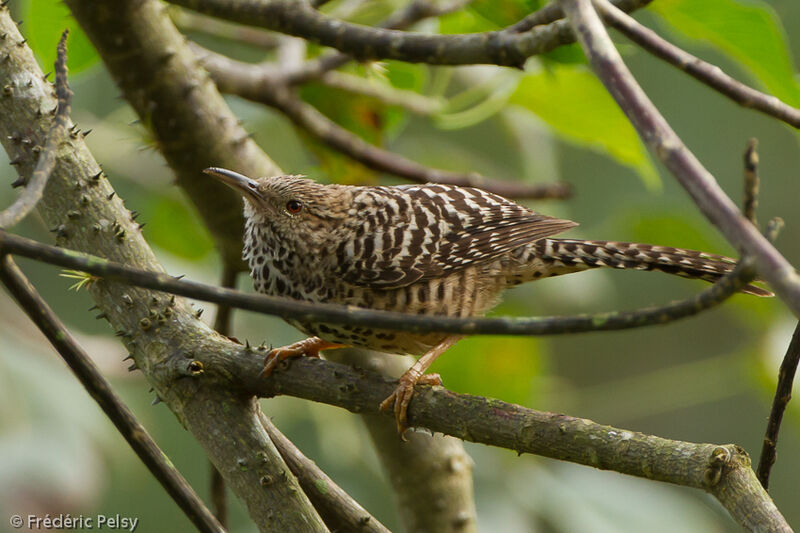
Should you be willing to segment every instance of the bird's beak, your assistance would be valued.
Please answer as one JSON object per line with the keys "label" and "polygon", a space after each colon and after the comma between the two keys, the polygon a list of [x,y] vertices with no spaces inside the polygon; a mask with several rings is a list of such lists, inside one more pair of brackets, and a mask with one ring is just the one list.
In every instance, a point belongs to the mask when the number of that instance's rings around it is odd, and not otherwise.
{"label": "bird's beak", "polygon": [[255,203],[259,204],[263,201],[263,197],[258,190],[258,183],[254,180],[236,172],[222,168],[210,167],[203,170],[203,172],[211,176],[232,188],[236,191],[241,194],[247,199]]}

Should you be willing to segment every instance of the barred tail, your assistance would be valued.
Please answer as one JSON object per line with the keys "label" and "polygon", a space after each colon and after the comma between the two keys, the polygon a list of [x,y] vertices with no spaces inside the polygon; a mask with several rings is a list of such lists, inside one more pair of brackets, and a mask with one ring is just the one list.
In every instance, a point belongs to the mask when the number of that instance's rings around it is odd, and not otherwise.
{"label": "barred tail", "polygon": [[[640,270],[655,270],[684,277],[714,282],[732,270],[736,264],[736,260],[724,256],[697,251],[670,247],[645,244],[608,241],[588,241],[565,239],[541,239],[525,250],[530,256],[528,261],[534,268],[531,274],[532,278],[564,274],[597,267]],[[773,292],[748,284],[741,292],[764,297],[773,296]]]}

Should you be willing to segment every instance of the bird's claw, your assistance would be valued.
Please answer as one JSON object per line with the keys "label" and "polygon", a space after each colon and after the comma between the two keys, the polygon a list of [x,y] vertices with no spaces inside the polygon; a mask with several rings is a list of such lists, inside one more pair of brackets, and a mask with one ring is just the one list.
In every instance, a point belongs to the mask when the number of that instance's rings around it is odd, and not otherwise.
{"label": "bird's claw", "polygon": [[442,385],[442,381],[439,374],[410,375],[408,372],[399,378],[397,386],[391,395],[384,400],[380,405],[380,409],[384,411],[394,410],[398,433],[403,441],[407,440],[404,433],[409,429],[408,422],[407,410],[414,393],[414,389],[417,384],[428,385]]}
{"label": "bird's claw", "polygon": [[291,358],[304,356],[309,357],[319,358],[321,350],[340,348],[345,347],[345,345],[327,342],[317,337],[313,337],[282,347],[271,349],[265,356],[264,367],[261,374],[262,377],[268,377],[282,361]]}

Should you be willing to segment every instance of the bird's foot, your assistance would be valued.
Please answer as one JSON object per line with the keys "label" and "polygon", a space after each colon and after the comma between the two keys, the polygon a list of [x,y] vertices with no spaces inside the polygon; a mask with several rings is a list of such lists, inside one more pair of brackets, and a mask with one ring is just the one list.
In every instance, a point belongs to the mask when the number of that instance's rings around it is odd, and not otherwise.
{"label": "bird's foot", "polygon": [[317,337],[312,337],[289,345],[273,349],[268,352],[265,358],[264,368],[261,373],[262,377],[268,377],[278,365],[283,361],[290,358],[303,356],[319,358],[319,352],[323,350],[347,347],[347,345],[332,343],[321,339]]}
{"label": "bird's foot", "polygon": [[398,433],[400,434],[401,439],[406,440],[404,436],[406,430],[409,428],[407,414],[408,407],[414,393],[414,388],[417,384],[428,385],[442,385],[442,381],[439,374],[420,374],[414,371],[413,367],[399,378],[398,384],[393,393],[380,404],[380,409],[386,411],[393,409],[396,420]]}

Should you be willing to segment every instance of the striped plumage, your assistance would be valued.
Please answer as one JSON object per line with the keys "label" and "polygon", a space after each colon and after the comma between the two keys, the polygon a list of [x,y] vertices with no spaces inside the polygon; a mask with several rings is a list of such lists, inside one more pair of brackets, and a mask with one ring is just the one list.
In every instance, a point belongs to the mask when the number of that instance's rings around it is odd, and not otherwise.
{"label": "striped plumage", "polygon": [[[437,184],[370,187],[323,185],[293,175],[252,180],[218,168],[207,171],[245,195],[245,243],[243,257],[248,261],[257,292],[315,302],[332,302],[368,308],[433,315],[480,316],[494,306],[506,288],[526,281],[603,266],[622,269],[655,270],[712,282],[732,269],[737,262],[726,257],[670,247],[608,241],[586,241],[550,238],[578,224],[535,213],[509,200],[478,189]],[[416,334],[351,326],[291,321],[293,325],[305,333],[335,344],[360,346],[385,352],[421,355],[453,340],[446,334]],[[412,389],[417,377],[432,361],[426,361],[406,380]],[[744,292],[768,296],[768,291],[749,285]],[[399,419],[405,416],[405,407],[396,411]],[[289,349],[279,357],[297,355]]]}

